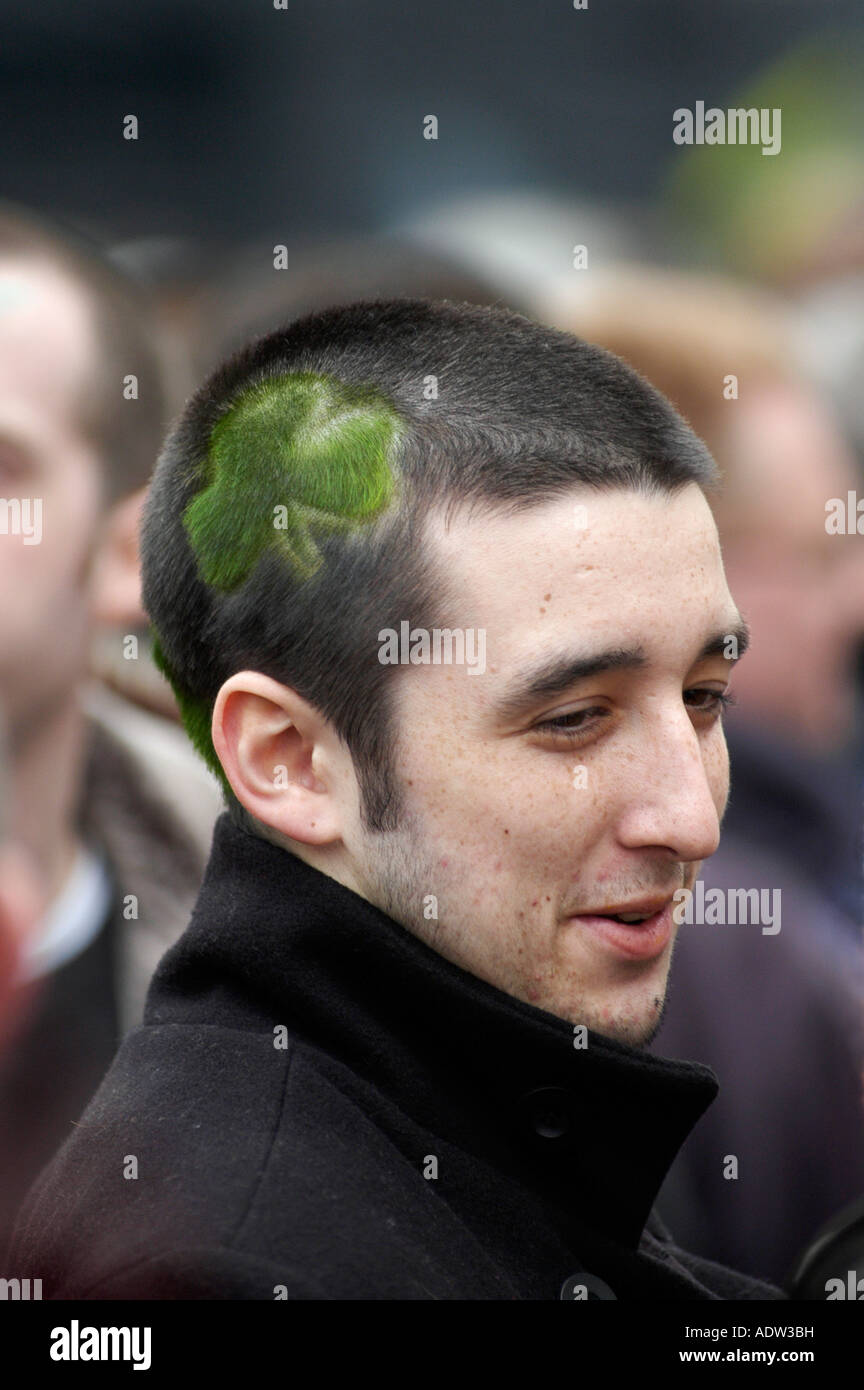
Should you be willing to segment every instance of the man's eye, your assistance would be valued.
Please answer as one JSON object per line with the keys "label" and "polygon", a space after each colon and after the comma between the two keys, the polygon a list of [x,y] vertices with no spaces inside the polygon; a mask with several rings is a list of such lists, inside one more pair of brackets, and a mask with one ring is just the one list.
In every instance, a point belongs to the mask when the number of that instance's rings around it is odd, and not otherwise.
{"label": "man's eye", "polygon": [[589,707],[548,720],[534,726],[534,730],[564,738],[574,738],[578,737],[594,725],[598,719],[609,716],[609,711],[603,707]]}
{"label": "man's eye", "polygon": [[698,713],[719,715],[729,706],[735,703],[735,698],[728,691],[717,691],[698,688],[684,692],[685,702]]}
{"label": "man's eye", "polygon": [[8,456],[0,451],[0,476],[7,485],[11,483],[17,484],[26,477],[26,468],[24,463],[21,459],[14,456]]}

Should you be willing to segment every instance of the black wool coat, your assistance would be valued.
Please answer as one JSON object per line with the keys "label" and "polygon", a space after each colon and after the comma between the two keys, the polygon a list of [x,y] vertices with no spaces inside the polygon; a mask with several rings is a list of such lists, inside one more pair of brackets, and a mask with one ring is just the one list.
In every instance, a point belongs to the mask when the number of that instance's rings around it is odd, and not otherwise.
{"label": "black wool coat", "polygon": [[286,851],[248,833],[223,814],[216,826],[211,857],[190,926],[163,958],[151,983],[143,1024],[127,1036],[95,1097],[31,1192],[20,1218],[8,1265],[10,1277],[42,1277],[44,1298],[128,1299],[539,1300],[597,1296],[622,1300],[778,1299],[782,1291],[680,1250],[651,1208],[675,1152],[718,1091],[715,1075],[703,1065],[663,1059],[588,1032],[586,1048],[575,1047],[572,1025],[513,998],[455,966],[363,899]]}

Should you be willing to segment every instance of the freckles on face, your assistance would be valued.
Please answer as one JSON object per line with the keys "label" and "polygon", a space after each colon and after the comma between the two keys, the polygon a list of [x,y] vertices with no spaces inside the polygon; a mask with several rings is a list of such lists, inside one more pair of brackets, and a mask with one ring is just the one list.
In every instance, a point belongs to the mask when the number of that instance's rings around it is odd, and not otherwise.
{"label": "freckles on face", "polygon": [[[672,892],[686,882],[694,863],[714,850],[729,777],[721,731],[701,711],[710,690],[683,697],[686,681],[725,686],[725,664],[695,665],[708,636],[736,614],[724,580],[713,522],[701,491],[692,488],[662,499],[626,492],[591,494],[584,505],[589,525],[574,528],[572,499],[558,500],[517,515],[477,518],[435,536],[460,609],[447,615],[447,625],[485,629],[488,667],[482,677],[458,668],[427,666],[401,672],[396,702],[402,782],[409,781],[418,859],[435,865],[442,907],[436,932],[436,946],[485,979],[564,1018],[575,1014],[634,1033],[658,1012],[673,942],[649,959],[629,959],[591,935],[577,919],[585,914]],[[524,705],[525,676],[609,649],[639,658],[556,687]]]}
{"label": "freckles on face", "polygon": [[442,875],[464,880],[459,892],[473,902],[483,901],[502,914],[511,914],[536,936],[542,921],[553,921],[562,863],[566,863],[569,881],[577,881],[588,837],[598,833],[603,816],[599,790],[589,790],[576,802],[573,791],[570,759],[551,759],[542,776],[513,755],[518,751],[511,742],[479,739],[455,706],[448,687],[458,676],[439,674],[440,669],[424,671],[423,723],[436,730],[434,739],[413,741],[400,758],[400,768],[412,781],[411,803],[421,816],[428,841],[444,849],[435,860]]}

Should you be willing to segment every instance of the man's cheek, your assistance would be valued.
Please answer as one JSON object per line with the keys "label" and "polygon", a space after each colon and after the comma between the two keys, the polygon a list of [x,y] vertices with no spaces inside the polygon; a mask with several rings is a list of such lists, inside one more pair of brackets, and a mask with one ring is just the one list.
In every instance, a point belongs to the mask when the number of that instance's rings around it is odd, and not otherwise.
{"label": "man's cheek", "polygon": [[716,743],[706,759],[706,774],[708,778],[713,800],[718,813],[718,817],[722,819],[728,800],[730,788],[730,768],[727,744],[721,727],[717,725],[717,734]]}

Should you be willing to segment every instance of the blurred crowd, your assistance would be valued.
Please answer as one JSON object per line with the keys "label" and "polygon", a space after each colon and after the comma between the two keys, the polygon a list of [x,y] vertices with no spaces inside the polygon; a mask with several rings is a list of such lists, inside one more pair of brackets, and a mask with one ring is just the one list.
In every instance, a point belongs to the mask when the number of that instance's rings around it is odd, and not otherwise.
{"label": "blurred crowd", "polygon": [[[782,890],[782,930],[770,936],[751,924],[682,927],[656,1052],[706,1062],[718,1073],[721,1094],[680,1152],[657,1205],[681,1245],[742,1271],[780,1281],[820,1225],[864,1192],[864,882],[862,878],[864,578],[864,377],[864,226],[819,227],[773,278],[761,265],[699,269],[654,227],[612,209],[542,197],[536,191],[429,207],[369,241],[219,249],[173,239],[101,244],[16,206],[0,209],[0,495],[7,520],[0,543],[0,1246],[6,1245],[22,1196],[81,1114],[125,1032],[139,1021],[149,976],[163,951],[185,928],[203,871],[221,793],[180,730],[170,691],[155,669],[139,590],[137,530],[145,488],[167,424],[202,377],[237,346],[309,310],[375,296],[409,295],[503,304],[608,347],[664,392],[708,443],[725,477],[714,506],[731,590],[753,633],[752,649],[734,677],[737,706],[726,716],[733,786],[720,851],[702,867],[705,887]],[[42,499],[39,543],[18,524],[11,500]],[[859,527],[826,528],[829,501],[838,498]]]}

